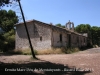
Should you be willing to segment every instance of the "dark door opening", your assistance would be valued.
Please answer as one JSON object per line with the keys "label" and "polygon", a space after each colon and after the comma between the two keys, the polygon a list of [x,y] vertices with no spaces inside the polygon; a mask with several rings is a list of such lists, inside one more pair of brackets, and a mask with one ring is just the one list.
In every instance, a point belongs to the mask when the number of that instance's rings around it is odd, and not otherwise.
{"label": "dark door opening", "polygon": [[71,34],[67,34],[68,46],[69,47],[71,47]]}

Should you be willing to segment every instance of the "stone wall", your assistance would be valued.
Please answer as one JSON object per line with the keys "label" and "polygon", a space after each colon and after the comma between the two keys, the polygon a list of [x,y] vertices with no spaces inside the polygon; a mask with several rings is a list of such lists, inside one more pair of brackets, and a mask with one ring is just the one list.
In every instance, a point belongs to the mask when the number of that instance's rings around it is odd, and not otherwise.
{"label": "stone wall", "polygon": [[70,41],[71,45],[71,47],[83,47],[87,46],[87,37],[86,37],[81,34],[73,33],[73,31],[70,35],[71,37]]}
{"label": "stone wall", "polygon": [[87,37],[81,36],[79,36],[79,47],[83,47],[87,46]]}
{"label": "stone wall", "polygon": [[[71,48],[72,47],[80,47],[87,46],[87,40],[86,42],[87,38],[86,37],[82,35],[72,31],[65,29],[67,28],[62,28],[58,27],[48,24],[38,21],[32,21],[30,22],[26,22],[27,24],[28,29],[32,44],[33,48],[37,50],[50,49],[53,47],[68,47],[70,43]],[[23,22],[21,25],[21,23],[17,25],[16,26],[16,49],[25,48],[29,48],[29,44],[28,39],[26,33],[25,26],[24,28]]]}
{"label": "stone wall", "polygon": [[[47,26],[42,25],[38,23],[32,22],[31,22],[27,23],[27,25],[28,29],[32,44],[34,48],[34,49],[38,50],[43,49],[51,48],[51,28]],[[19,25],[17,25],[16,28],[16,49],[25,48],[29,48],[29,44],[26,33],[25,28],[23,24]]]}
{"label": "stone wall", "polygon": [[78,39],[79,41],[78,35],[74,34],[71,34],[71,46],[74,47],[78,47],[79,42]]}
{"label": "stone wall", "polygon": [[[59,31],[53,31],[53,36],[52,36],[54,41],[53,42],[53,47],[65,47],[67,44],[67,34],[64,33]],[[61,39],[62,39],[62,40],[61,41]]]}
{"label": "stone wall", "polygon": [[[25,28],[23,24],[19,25],[17,25],[16,28],[16,38],[15,45],[16,49],[27,48],[29,48],[29,44],[26,32]],[[33,30],[33,24],[31,23],[27,23],[28,30],[31,31]],[[30,32],[29,32],[29,34],[34,34]],[[31,35],[31,37],[32,37],[32,36]]]}
{"label": "stone wall", "polygon": [[[34,22],[34,39],[33,40],[35,44],[34,48],[38,50],[39,50],[42,49],[40,50],[45,49],[50,49],[51,47],[51,27],[47,25]],[[32,38],[31,37],[31,39],[32,39]]]}

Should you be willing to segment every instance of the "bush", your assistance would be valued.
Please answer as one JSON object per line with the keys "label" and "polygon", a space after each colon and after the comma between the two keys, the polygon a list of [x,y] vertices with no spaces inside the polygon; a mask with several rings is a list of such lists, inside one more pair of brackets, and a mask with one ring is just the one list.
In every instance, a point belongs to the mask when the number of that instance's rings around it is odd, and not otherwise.
{"label": "bush", "polygon": [[0,38],[0,52],[4,51],[3,50],[3,48],[4,44],[2,40]]}
{"label": "bush", "polygon": [[62,52],[61,48],[52,48],[52,49],[40,50],[36,50],[38,55],[49,54],[61,54],[65,52]]}
{"label": "bush", "polygon": [[3,51],[4,45],[4,39],[1,33],[0,36],[0,51]]}
{"label": "bush", "polygon": [[7,32],[2,35],[4,40],[4,42],[3,46],[4,44],[3,48],[3,52],[5,52],[9,50],[13,50],[15,47],[15,37],[14,30],[10,30],[12,31]]}
{"label": "bush", "polygon": [[[14,54],[18,54],[27,55],[31,55],[31,50],[29,49],[16,49],[18,50],[14,49],[16,50],[10,50],[6,53]],[[34,49],[35,55],[37,55],[37,51],[35,50]]]}
{"label": "bush", "polygon": [[78,48],[63,48],[62,51],[67,54],[75,53],[76,52],[80,51],[80,49]]}

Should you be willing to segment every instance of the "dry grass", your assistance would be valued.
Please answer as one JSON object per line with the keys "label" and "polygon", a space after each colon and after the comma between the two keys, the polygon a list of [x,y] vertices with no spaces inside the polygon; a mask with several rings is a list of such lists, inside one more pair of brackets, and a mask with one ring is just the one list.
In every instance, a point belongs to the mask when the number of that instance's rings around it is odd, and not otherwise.
{"label": "dry grass", "polygon": [[17,54],[30,55],[31,54],[31,50],[29,49],[18,49],[16,50],[9,51],[7,52],[13,54]]}
{"label": "dry grass", "polygon": [[61,48],[53,48],[51,49],[41,50],[37,50],[37,54],[41,55],[44,54],[60,54],[64,53]]}
{"label": "dry grass", "polygon": [[79,48],[67,48],[61,47],[63,48],[55,48],[42,50],[35,50],[35,52],[37,55],[50,54],[67,54],[74,53],[80,51]]}
{"label": "dry grass", "polygon": [[[67,54],[74,53],[80,51],[79,48],[51,48],[53,49],[40,50],[34,50],[36,56],[37,55],[50,54]],[[18,54],[27,55],[31,55],[31,50],[29,49],[21,49],[17,50],[9,51],[9,53],[14,54]]]}
{"label": "dry grass", "polygon": [[100,46],[96,45],[93,45],[93,48],[98,48]]}

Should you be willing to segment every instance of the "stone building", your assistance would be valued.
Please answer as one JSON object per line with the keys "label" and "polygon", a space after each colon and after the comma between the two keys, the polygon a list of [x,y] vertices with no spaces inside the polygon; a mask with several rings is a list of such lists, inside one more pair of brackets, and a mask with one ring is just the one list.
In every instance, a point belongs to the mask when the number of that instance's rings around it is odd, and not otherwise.
{"label": "stone building", "polygon": [[[50,49],[53,47],[82,47],[87,46],[87,36],[80,34],[76,32],[74,32],[74,23],[69,21],[70,22],[66,23],[66,27],[64,28],[59,27],[55,26],[51,23],[50,24],[44,23],[36,20],[32,20],[30,21],[26,21],[26,22],[28,29],[30,37],[32,44],[32,45],[36,51],[37,50]],[[29,48],[29,43],[27,37],[26,31],[24,25],[24,23],[17,23],[19,24],[15,24],[16,28],[16,41],[15,43],[16,49],[20,49]]]}

